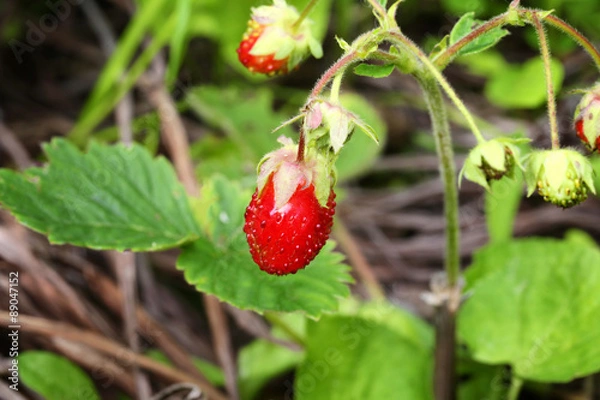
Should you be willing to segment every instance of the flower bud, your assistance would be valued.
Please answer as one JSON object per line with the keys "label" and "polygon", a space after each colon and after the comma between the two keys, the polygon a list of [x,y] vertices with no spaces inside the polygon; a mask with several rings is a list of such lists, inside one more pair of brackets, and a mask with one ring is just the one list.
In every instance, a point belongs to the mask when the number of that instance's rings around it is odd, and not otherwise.
{"label": "flower bud", "polygon": [[307,109],[305,120],[305,132],[309,141],[316,141],[324,137],[328,137],[325,143],[327,147],[331,147],[336,155],[337,155],[343,146],[350,138],[354,130],[355,126],[357,126],[378,144],[378,139],[374,130],[357,116],[344,108],[341,105],[322,100],[314,100]]}
{"label": "flower bud", "polygon": [[489,182],[493,180],[498,180],[505,176],[513,177],[515,165],[522,169],[519,159],[519,149],[516,144],[522,142],[528,141],[528,139],[519,139],[500,138],[487,141],[478,145],[470,151],[459,176],[459,182],[463,175],[467,179],[480,185],[489,190],[490,189]]}
{"label": "flower bud", "polygon": [[563,208],[568,208],[583,202],[587,197],[589,191],[595,194],[592,165],[588,159],[576,151],[569,149],[535,151],[528,159],[526,171],[526,175],[529,197],[537,187],[539,193],[545,200]]}
{"label": "flower bud", "polygon": [[600,84],[597,84],[583,96],[575,111],[574,124],[577,135],[590,151],[600,150]]}

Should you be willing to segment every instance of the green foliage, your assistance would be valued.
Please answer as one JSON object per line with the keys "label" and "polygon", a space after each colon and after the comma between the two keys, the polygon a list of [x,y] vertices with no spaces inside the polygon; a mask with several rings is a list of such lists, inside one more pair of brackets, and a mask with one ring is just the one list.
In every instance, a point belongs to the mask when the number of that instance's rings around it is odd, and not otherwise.
{"label": "green foliage", "polygon": [[41,351],[27,351],[18,356],[18,362],[20,377],[25,385],[47,400],[100,400],[100,397],[92,381],[81,368],[67,359],[51,352]]}
{"label": "green foliage", "polygon": [[[299,368],[294,386],[295,398],[299,400],[322,400],[353,399],[374,400],[398,398],[427,400],[434,398],[431,391],[432,355],[432,334],[430,328],[407,312],[385,305],[368,305],[369,309],[357,315],[325,315],[318,321],[309,321],[307,329],[306,358]],[[417,332],[426,334],[413,335]]]}
{"label": "green foliage", "polygon": [[[292,137],[292,131],[289,127],[285,127],[276,133],[270,133],[283,121],[287,119],[287,115],[273,111],[273,92],[266,87],[251,90],[243,90],[235,86],[225,87],[203,86],[189,91],[186,100],[192,110],[211,125],[222,130],[236,147],[235,151],[244,157],[238,157],[239,176],[254,170],[256,165],[263,155],[278,147],[277,138],[281,135]],[[213,160],[222,164],[222,160]]]}
{"label": "green foliage", "polygon": [[565,241],[535,238],[488,246],[476,254],[473,264],[466,272],[467,284],[466,291],[470,296],[459,311],[458,330],[476,360],[488,364],[509,364],[517,376],[526,379],[547,382],[565,382],[600,370],[600,349],[595,338],[600,337],[600,319],[592,317],[600,314],[600,250],[580,240]]}
{"label": "green foliage", "polygon": [[52,243],[59,244],[67,243],[99,249],[150,251],[173,247],[195,239],[199,233],[184,190],[178,180],[170,163],[161,157],[155,159],[140,145],[126,147],[122,145],[110,146],[92,143],[87,154],[83,154],[73,145],[62,139],[56,139],[43,147],[50,163],[43,169],[31,169],[22,174],[9,170],[0,170],[0,201],[22,224],[47,235]]}
{"label": "green foliage", "polygon": [[[511,109],[515,108],[527,109],[539,107],[544,104],[547,98],[543,61],[538,58],[534,58],[518,66],[508,64],[503,70],[491,77],[485,88],[485,95],[491,102],[501,107]],[[551,62],[551,70],[554,90],[559,91],[562,85],[564,74],[564,68],[560,62],[553,59]]]}
{"label": "green foliage", "polygon": [[[509,34],[508,31],[499,27],[497,27],[471,41],[458,52],[455,56],[463,56],[478,53],[496,45],[503,37]],[[452,29],[449,38],[449,46],[461,40],[475,29],[482,23],[474,18],[474,12],[468,12],[462,16]]]}
{"label": "green foliage", "polygon": [[391,64],[377,65],[379,64],[370,64],[362,63],[354,68],[354,73],[358,75],[363,76],[375,78],[383,78],[388,76],[395,70],[395,65]]}
{"label": "green foliage", "polygon": [[458,400],[507,400],[507,391],[510,379],[510,373],[506,368],[499,366],[491,366],[478,363],[468,359],[460,359],[458,365],[457,370],[459,377]]}
{"label": "green foliage", "polygon": [[258,312],[271,311],[304,311],[308,316],[315,317],[326,311],[332,311],[337,309],[339,298],[348,296],[349,290],[346,284],[353,280],[348,273],[348,267],[341,263],[343,256],[332,251],[335,244],[329,242],[309,266],[294,275],[274,276],[261,271],[251,258],[242,228],[244,209],[250,201],[250,193],[242,190],[240,186],[216,175],[212,180],[205,181],[202,191],[200,203],[196,207],[197,215],[203,234],[201,238],[189,245],[185,246],[177,262],[177,267],[184,271],[185,279],[199,290],[213,295],[242,309],[250,309]]}
{"label": "green foliage", "polygon": [[256,398],[261,388],[273,378],[291,370],[299,364],[304,357],[304,353],[300,351],[294,351],[290,349],[263,339],[259,339],[254,341],[240,350],[238,361],[238,371],[241,400],[251,400]]}

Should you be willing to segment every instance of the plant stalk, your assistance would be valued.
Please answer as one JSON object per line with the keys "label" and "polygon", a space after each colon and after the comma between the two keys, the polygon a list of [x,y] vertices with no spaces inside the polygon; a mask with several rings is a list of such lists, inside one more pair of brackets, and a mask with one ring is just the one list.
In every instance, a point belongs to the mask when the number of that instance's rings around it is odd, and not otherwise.
{"label": "plant stalk", "polygon": [[[431,118],[438,156],[440,163],[439,168],[444,187],[444,196],[446,228],[446,244],[445,267],[448,288],[448,293],[460,294],[459,280],[460,270],[459,245],[458,198],[454,160],[450,131],[442,94],[437,81],[427,70],[423,70],[417,76],[423,90]],[[455,400],[455,320],[457,303],[448,297],[438,310],[436,333],[436,341],[434,382],[435,400]]]}
{"label": "plant stalk", "polygon": [[523,384],[523,380],[521,378],[517,377],[513,374],[511,378],[511,382],[508,395],[507,396],[507,400],[517,400]]}
{"label": "plant stalk", "polygon": [[532,22],[536,30],[540,46],[541,56],[543,61],[547,90],[547,107],[551,133],[552,145],[552,149],[560,149],[560,144],[557,121],[556,103],[552,79],[551,64],[551,57],[546,35],[542,24],[537,13],[531,14]]}
{"label": "plant stalk", "polygon": [[308,4],[306,5],[298,18],[294,23],[291,28],[295,31],[300,26],[302,22],[310,13],[314,7],[315,7],[319,0],[310,0]]}

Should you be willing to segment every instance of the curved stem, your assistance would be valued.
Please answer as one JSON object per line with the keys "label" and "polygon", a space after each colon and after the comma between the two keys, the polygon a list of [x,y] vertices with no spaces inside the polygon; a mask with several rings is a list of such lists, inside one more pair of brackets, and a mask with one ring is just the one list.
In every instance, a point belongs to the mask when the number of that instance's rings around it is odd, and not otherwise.
{"label": "curved stem", "polygon": [[357,51],[353,51],[345,54],[341,57],[330,67],[324,73],[315,84],[311,93],[309,97],[308,102],[319,96],[322,91],[329,82],[332,79],[338,74],[340,70],[345,68],[354,62],[358,61],[359,57]]}
{"label": "curved stem", "polygon": [[545,32],[541,22],[537,13],[533,13],[531,17],[539,40],[541,54],[544,65],[544,69],[547,89],[548,115],[551,129],[552,147],[554,149],[560,148],[557,120],[556,104],[552,80],[551,63],[551,57]]}
{"label": "curved stem", "polygon": [[303,20],[307,17],[319,0],[310,0],[309,2],[304,8],[302,12],[298,18],[294,23],[292,27],[293,30],[297,29],[301,24]]}
{"label": "curved stem", "polygon": [[406,48],[414,54],[423,64],[431,75],[439,84],[444,90],[448,96],[465,118],[472,132],[479,143],[486,142],[474,121],[473,117],[457,94],[441,73],[423,51],[409,39],[400,32],[395,30],[388,32],[390,41],[400,45],[400,47]]}
{"label": "curved stem", "polygon": [[600,70],[600,53],[596,47],[584,36],[575,28],[563,20],[551,14],[544,18],[544,22],[553,27],[560,30],[572,39],[577,43],[584,48],[584,49],[590,56],[595,63],[597,68]]}

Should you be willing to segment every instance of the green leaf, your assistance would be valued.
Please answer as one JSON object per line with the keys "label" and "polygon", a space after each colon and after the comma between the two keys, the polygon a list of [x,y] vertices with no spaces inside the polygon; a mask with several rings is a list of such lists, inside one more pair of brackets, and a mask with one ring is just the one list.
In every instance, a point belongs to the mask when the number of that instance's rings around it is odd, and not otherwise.
{"label": "green leaf", "polygon": [[[273,92],[268,88],[264,87],[257,90],[247,91],[232,86],[225,87],[204,86],[190,90],[186,100],[193,111],[210,124],[223,130],[226,134],[238,147],[243,157],[238,157],[240,163],[249,162],[256,165],[265,154],[278,147],[277,139],[281,134],[292,138],[292,131],[290,127],[284,127],[273,135],[271,131],[288,118],[288,115],[273,111]],[[241,165],[240,169],[248,169]]]}
{"label": "green leaf", "polygon": [[299,351],[294,351],[288,348],[273,343],[263,339],[259,339],[254,341],[240,350],[238,361],[238,365],[239,387],[242,400],[251,400],[256,398],[259,393],[261,388],[273,378],[291,370],[299,364],[304,357],[304,353]]}
{"label": "green leaf", "polygon": [[494,181],[490,182],[491,190],[487,191],[485,195],[485,212],[489,236],[492,243],[510,240],[513,234],[514,221],[517,214],[523,193],[523,189],[524,179],[521,173],[517,172],[516,176],[512,179],[507,177],[498,181]]}
{"label": "green leaf", "polygon": [[471,360],[459,360],[458,369],[459,380],[458,395],[458,400],[507,400],[508,382],[510,379],[510,373],[505,367],[499,366],[491,366],[478,363]]}
{"label": "green leaf", "polygon": [[[500,27],[496,27],[481,35],[464,46],[461,50],[457,52],[455,56],[462,56],[477,53],[485,50],[495,45],[505,36],[510,33]],[[474,12],[468,12],[462,16],[453,28],[450,34],[449,41],[450,45],[454,44],[470,33],[480,25],[482,21],[474,20]]]}
{"label": "green leaf", "polygon": [[[397,399],[415,399],[424,400],[433,399],[431,386],[433,365],[431,328],[427,334],[427,345],[423,346],[425,339],[416,340],[411,336],[407,336],[395,325],[408,314],[397,309],[394,318],[389,313],[390,309],[386,307],[384,317],[376,317],[329,315],[324,316],[318,321],[309,321],[306,339],[306,359],[298,369],[294,386],[294,392],[296,400],[336,400],[357,399],[366,400]],[[399,324],[409,326],[414,323],[414,316]],[[421,326],[408,329],[412,332],[421,330]],[[388,324],[386,316],[397,322]]]}
{"label": "green leaf", "polygon": [[361,76],[365,76],[375,78],[383,78],[389,76],[393,71],[395,67],[393,64],[386,64],[382,65],[361,63],[354,68],[354,73]]}
{"label": "green leaf", "polygon": [[[150,0],[137,12],[125,31],[114,52],[104,68],[92,93],[86,102],[76,125],[69,134],[69,138],[81,146],[93,130],[113,109],[124,95],[129,92],[160,50],[171,38],[177,23],[177,15],[171,11],[172,5],[164,0]],[[156,31],[149,44],[145,46],[140,55],[134,61],[134,56],[148,31],[159,20],[161,27]]]}
{"label": "green leaf", "polygon": [[[214,364],[197,357],[192,356],[192,362],[194,365],[206,379],[214,385],[219,386],[224,386],[225,382],[224,374],[221,368]],[[144,353],[150,358],[154,360],[170,366],[174,365],[164,353],[157,349],[149,349]]]}
{"label": "green leaf", "polygon": [[600,370],[600,347],[596,344],[600,333],[600,299],[600,250],[580,241],[535,238],[488,246],[476,254],[474,264],[466,272],[468,298],[460,309],[458,319],[458,332],[472,353],[475,360],[489,364],[509,364],[517,376],[525,379],[547,382],[564,382],[593,373]]}
{"label": "green leaf", "polygon": [[[544,104],[547,98],[543,61],[537,57],[528,61],[521,66],[512,66],[508,65],[502,72],[495,75],[488,81],[485,87],[485,95],[491,102],[501,107],[509,109],[529,109],[536,108]],[[554,91],[557,93],[562,85],[564,74],[564,69],[562,65],[559,61],[552,59],[551,64],[551,68]]]}
{"label": "green leaf", "polygon": [[0,170],[0,203],[6,208],[25,226],[47,235],[52,243],[59,244],[67,243],[98,249],[149,251],[174,247],[196,238],[199,233],[186,194],[169,162],[161,157],[155,159],[140,145],[126,147],[122,145],[110,146],[92,143],[87,154],[81,153],[74,145],[63,139],[56,139],[43,147],[50,164],[45,168],[28,170],[25,175],[8,170]]}
{"label": "green leaf", "polygon": [[197,215],[204,234],[200,239],[184,247],[177,263],[178,269],[183,270],[186,281],[194,286],[200,291],[211,294],[239,308],[253,310],[258,312],[271,311],[304,311],[308,316],[317,317],[323,312],[336,310],[340,297],[348,296],[349,290],[346,284],[352,281],[346,265],[342,264],[343,256],[332,251],[335,245],[330,241],[307,268],[293,275],[274,276],[261,271],[251,258],[245,236],[242,229],[244,222],[243,217],[245,208],[250,201],[251,193],[244,191],[236,184],[228,181],[222,177],[216,176],[204,183],[200,203],[196,205]]}
{"label": "green leaf", "polygon": [[92,381],[81,368],[67,359],[50,352],[42,351],[25,351],[18,358],[19,373],[23,383],[29,388],[36,392],[46,400],[100,400],[100,397]]}
{"label": "green leaf", "polygon": [[344,146],[336,163],[336,167],[338,172],[338,180],[342,181],[356,177],[364,173],[374,164],[385,145],[387,138],[387,126],[378,113],[374,106],[361,96],[353,93],[345,93],[340,96],[340,101],[344,107],[355,114],[371,128],[376,134],[380,144],[376,144],[371,137],[366,134],[353,134],[351,138]]}
{"label": "green leaf", "polygon": [[168,63],[168,67],[166,73],[167,86],[172,86],[177,79],[179,70],[183,61],[185,51],[187,46],[189,25],[192,7],[192,0],[178,0],[175,4],[177,19],[177,23],[170,42],[170,49]]}

